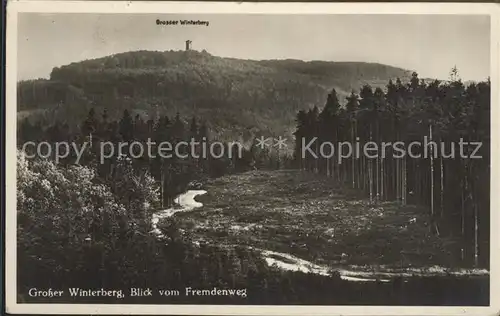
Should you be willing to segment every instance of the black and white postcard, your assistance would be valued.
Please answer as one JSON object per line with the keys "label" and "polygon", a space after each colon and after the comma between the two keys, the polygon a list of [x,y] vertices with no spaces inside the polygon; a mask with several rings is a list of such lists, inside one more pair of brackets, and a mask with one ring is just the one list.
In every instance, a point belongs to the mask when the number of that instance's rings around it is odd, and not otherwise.
{"label": "black and white postcard", "polygon": [[7,312],[29,314],[310,315],[494,315],[499,313],[499,234],[498,155],[500,6],[489,4],[387,4],[111,2],[10,1],[7,8],[6,153],[6,262]]}

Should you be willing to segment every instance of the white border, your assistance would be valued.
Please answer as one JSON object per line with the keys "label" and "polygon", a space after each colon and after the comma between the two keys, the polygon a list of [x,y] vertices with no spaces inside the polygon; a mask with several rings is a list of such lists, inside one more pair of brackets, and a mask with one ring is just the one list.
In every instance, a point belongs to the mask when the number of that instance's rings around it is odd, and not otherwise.
{"label": "white border", "polygon": [[[498,211],[500,204],[500,183],[500,170],[494,157],[498,157],[500,146],[499,138],[500,124],[495,124],[494,118],[500,117],[498,106],[500,99],[499,93],[500,5],[495,4],[449,3],[256,3],[174,2],[62,1],[33,1],[26,0],[8,2],[7,8],[6,95],[6,306],[8,313],[39,314],[135,314],[198,315],[359,315],[367,314],[374,315],[500,315],[500,301],[495,300],[500,292],[499,273],[500,215]],[[430,307],[396,306],[289,306],[167,305],[42,304],[17,304],[16,299],[16,161],[17,33],[17,16],[19,12],[76,13],[174,13],[279,14],[474,14],[491,15],[491,52],[490,56],[492,99],[491,107],[492,129],[491,146],[492,150],[491,169],[491,236],[490,307]]]}

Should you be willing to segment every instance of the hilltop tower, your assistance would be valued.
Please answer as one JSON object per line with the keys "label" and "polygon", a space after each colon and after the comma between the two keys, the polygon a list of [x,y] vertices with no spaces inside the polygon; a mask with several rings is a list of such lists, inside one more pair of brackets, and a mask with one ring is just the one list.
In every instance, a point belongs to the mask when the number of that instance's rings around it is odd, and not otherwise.
{"label": "hilltop tower", "polygon": [[190,40],[188,40],[184,43],[186,43],[186,47],[185,50],[188,51],[191,49],[191,45],[192,41]]}

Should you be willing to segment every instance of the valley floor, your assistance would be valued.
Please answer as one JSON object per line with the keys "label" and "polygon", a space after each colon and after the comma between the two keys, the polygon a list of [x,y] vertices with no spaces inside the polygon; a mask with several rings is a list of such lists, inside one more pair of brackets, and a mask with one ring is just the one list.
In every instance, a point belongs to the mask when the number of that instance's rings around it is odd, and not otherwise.
{"label": "valley floor", "polygon": [[430,232],[426,209],[414,206],[402,206],[395,202],[384,202],[373,206],[355,191],[339,187],[328,178],[296,170],[275,171],[254,171],[210,180],[204,188],[208,193],[195,198],[204,205],[192,212],[182,212],[175,215],[178,225],[197,240],[229,247],[241,245],[260,250],[270,265],[274,264],[284,269],[326,274],[336,270],[347,279],[356,280],[360,275],[365,281],[370,274],[379,280],[396,275],[425,275],[462,274],[485,275],[489,271],[476,269],[472,270],[460,269],[461,264],[457,259],[454,244]]}

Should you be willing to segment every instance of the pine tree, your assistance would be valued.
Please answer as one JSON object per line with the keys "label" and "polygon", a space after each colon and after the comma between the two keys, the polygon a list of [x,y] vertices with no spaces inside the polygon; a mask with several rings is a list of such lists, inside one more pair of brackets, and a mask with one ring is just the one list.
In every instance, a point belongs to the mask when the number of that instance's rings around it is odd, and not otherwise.
{"label": "pine tree", "polygon": [[134,139],[134,126],[132,118],[129,111],[126,108],[123,113],[123,115],[119,123],[119,133],[121,136],[123,141],[129,143],[133,141]]}

